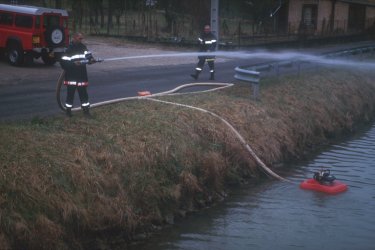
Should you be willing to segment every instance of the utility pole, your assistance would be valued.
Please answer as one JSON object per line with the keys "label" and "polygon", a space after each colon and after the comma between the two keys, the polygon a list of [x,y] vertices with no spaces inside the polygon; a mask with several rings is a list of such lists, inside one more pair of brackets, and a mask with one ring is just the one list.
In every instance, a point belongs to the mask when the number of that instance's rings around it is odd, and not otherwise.
{"label": "utility pole", "polygon": [[219,0],[211,0],[211,25],[210,23],[212,33],[216,36],[217,40],[217,44],[219,44]]}

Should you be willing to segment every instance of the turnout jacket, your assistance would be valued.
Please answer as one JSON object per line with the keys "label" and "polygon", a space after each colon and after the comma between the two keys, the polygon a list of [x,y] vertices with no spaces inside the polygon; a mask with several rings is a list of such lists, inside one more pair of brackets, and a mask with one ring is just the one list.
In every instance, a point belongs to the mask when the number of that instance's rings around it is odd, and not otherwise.
{"label": "turnout jacket", "polygon": [[[84,44],[80,43],[71,43],[67,49],[64,55],[61,59],[61,65],[65,72],[65,78],[64,85],[88,86],[88,77],[87,73],[86,64],[89,64],[93,57],[91,53]],[[76,63],[78,60],[80,63],[78,66]]]}
{"label": "turnout jacket", "polygon": [[[214,34],[211,32],[205,33],[207,32],[203,32],[198,39],[199,45],[199,52],[211,52],[216,50],[216,46],[217,40]],[[215,57],[213,56],[203,56],[198,58],[208,59],[212,59]]]}

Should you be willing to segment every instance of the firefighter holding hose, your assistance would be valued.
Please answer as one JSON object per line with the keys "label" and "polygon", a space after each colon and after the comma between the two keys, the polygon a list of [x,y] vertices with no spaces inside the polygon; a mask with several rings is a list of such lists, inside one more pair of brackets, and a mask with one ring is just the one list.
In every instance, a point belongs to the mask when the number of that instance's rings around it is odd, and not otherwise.
{"label": "firefighter holding hose", "polygon": [[78,92],[81,104],[81,107],[85,115],[90,115],[89,110],[90,106],[88,94],[87,90],[88,82],[88,78],[86,66],[87,64],[91,64],[96,62],[90,51],[88,51],[87,47],[82,42],[84,36],[80,33],[75,33],[73,36],[71,44],[70,44],[60,62],[62,67],[65,71],[64,85],[68,86],[67,87],[67,93],[65,105],[66,111],[67,116],[71,117],[72,115],[71,109],[72,110],[75,91],[77,90]]}
{"label": "firefighter holding hose", "polygon": [[[199,46],[199,52],[212,52],[216,50],[216,46],[217,40],[215,36],[211,31],[211,29],[209,25],[205,25],[204,30],[200,37],[198,38]],[[205,63],[206,61],[208,65],[210,70],[210,80],[214,80],[214,75],[215,71],[214,66],[215,56],[203,55],[205,56],[198,56],[199,62],[198,60],[197,66],[195,70],[195,74],[191,74],[191,78],[192,77],[196,80],[198,79],[199,75],[202,71],[202,70]]]}

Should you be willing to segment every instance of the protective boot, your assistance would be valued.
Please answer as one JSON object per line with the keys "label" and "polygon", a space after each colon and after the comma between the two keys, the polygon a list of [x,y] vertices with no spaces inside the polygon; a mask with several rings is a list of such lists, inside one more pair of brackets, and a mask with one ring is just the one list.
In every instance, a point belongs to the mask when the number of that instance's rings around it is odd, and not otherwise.
{"label": "protective boot", "polygon": [[211,74],[209,80],[215,80],[214,76],[214,72],[211,72]]}
{"label": "protective boot", "polygon": [[197,70],[196,69],[195,74],[191,74],[190,76],[196,80],[197,80],[200,73],[201,72]]}

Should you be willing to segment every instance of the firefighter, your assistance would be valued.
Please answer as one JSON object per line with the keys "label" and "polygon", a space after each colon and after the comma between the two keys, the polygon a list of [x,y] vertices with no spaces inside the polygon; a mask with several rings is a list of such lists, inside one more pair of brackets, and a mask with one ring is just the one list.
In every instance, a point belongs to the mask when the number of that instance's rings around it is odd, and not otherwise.
{"label": "firefighter", "polygon": [[[212,52],[216,50],[216,46],[217,40],[215,36],[211,31],[211,29],[209,25],[205,25],[204,27],[204,31],[198,39],[199,45],[199,52]],[[199,62],[198,60],[197,66],[195,70],[195,74],[191,74],[191,78],[192,77],[196,80],[197,80],[199,75],[202,71],[202,70],[205,63],[206,61],[208,65],[210,70],[210,80],[214,80],[214,74],[215,72],[214,67],[214,63],[215,57],[213,56],[206,55],[204,56],[198,56]]]}
{"label": "firefighter", "polygon": [[84,38],[81,33],[75,33],[72,38],[72,41],[61,60],[61,65],[65,72],[65,76],[64,83],[67,87],[67,93],[65,106],[66,108],[66,113],[70,118],[72,115],[71,109],[72,110],[75,91],[77,90],[78,92],[81,104],[81,107],[85,115],[90,115],[89,110],[90,106],[88,94],[87,92],[88,80],[86,65],[96,62],[91,53],[87,48],[82,42]]}

